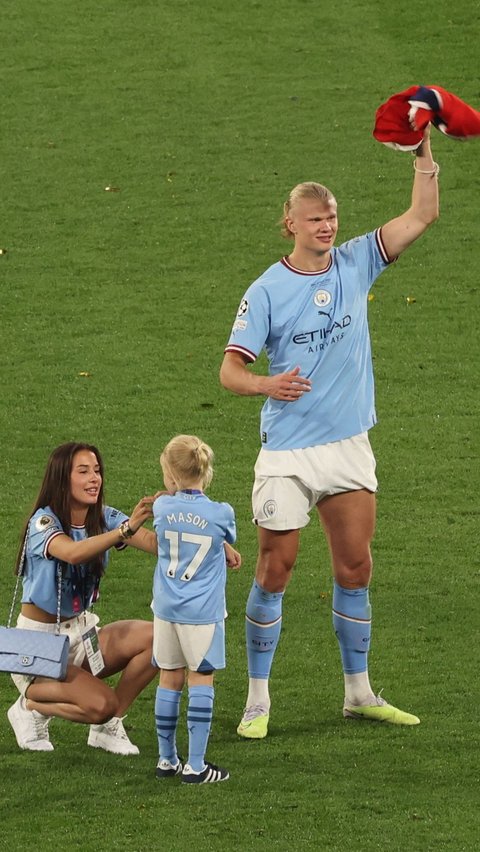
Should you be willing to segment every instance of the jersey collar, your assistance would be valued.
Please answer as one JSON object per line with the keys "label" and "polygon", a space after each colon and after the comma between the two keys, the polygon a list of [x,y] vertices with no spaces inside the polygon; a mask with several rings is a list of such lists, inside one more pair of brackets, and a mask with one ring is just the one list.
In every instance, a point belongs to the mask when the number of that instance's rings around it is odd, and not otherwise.
{"label": "jersey collar", "polygon": [[332,266],[333,262],[332,254],[330,254],[329,262],[326,268],[318,271],[310,272],[303,270],[299,269],[292,265],[288,259],[288,256],[284,256],[280,261],[286,268],[295,273],[300,275],[309,276],[316,276],[323,275],[329,272]]}

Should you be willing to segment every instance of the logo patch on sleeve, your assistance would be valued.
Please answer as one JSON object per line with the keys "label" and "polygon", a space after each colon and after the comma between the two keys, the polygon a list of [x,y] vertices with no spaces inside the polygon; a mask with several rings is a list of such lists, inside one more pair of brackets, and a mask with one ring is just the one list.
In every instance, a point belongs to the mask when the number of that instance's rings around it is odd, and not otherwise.
{"label": "logo patch on sleeve", "polygon": [[42,515],[37,520],[35,524],[36,531],[44,531],[53,526],[55,526],[55,519],[48,515]]}
{"label": "logo patch on sleeve", "polygon": [[248,311],[249,306],[247,300],[243,299],[240,304],[239,307],[237,314],[237,317],[241,317],[245,315]]}

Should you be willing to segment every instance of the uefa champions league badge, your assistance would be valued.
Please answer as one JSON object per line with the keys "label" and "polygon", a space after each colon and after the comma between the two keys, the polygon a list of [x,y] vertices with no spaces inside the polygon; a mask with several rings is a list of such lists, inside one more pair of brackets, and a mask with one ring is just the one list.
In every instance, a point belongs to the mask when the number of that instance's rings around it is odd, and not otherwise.
{"label": "uefa champions league badge", "polygon": [[331,294],[325,290],[321,289],[316,291],[313,297],[314,304],[318,307],[324,307],[330,304],[332,299]]}
{"label": "uefa champions league badge", "polygon": [[249,305],[247,300],[246,299],[242,299],[237,313],[237,317],[243,317],[248,311]]}

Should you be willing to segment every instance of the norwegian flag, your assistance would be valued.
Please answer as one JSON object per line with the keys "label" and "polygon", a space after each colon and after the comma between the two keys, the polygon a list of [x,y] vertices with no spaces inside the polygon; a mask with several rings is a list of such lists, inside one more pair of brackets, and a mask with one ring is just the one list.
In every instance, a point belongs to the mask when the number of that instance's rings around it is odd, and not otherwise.
{"label": "norwegian flag", "polygon": [[421,143],[424,129],[429,122],[446,135],[459,140],[463,140],[480,135],[480,113],[453,94],[439,86],[413,86],[403,92],[393,95],[377,109],[373,137],[387,146],[400,150],[414,151]]}

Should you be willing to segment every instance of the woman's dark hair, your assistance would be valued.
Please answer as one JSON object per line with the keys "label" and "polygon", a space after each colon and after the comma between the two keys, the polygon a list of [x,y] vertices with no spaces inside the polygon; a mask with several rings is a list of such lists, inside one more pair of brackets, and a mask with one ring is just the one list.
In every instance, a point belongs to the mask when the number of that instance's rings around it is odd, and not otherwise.
{"label": "woman's dark hair", "polygon": [[[58,518],[66,535],[70,535],[71,527],[71,475],[74,457],[80,451],[87,451],[93,453],[97,459],[102,479],[97,502],[88,507],[85,524],[86,531],[88,537],[105,532],[105,527],[103,509],[103,488],[104,466],[99,450],[95,446],[85,443],[70,442],[61,445],[54,449],[49,458],[40,490],[24,528],[16,564],[16,574],[18,571],[26,532],[30,518],[38,509],[49,507]],[[103,557],[101,553],[89,563],[90,572],[100,576],[103,572]]]}

